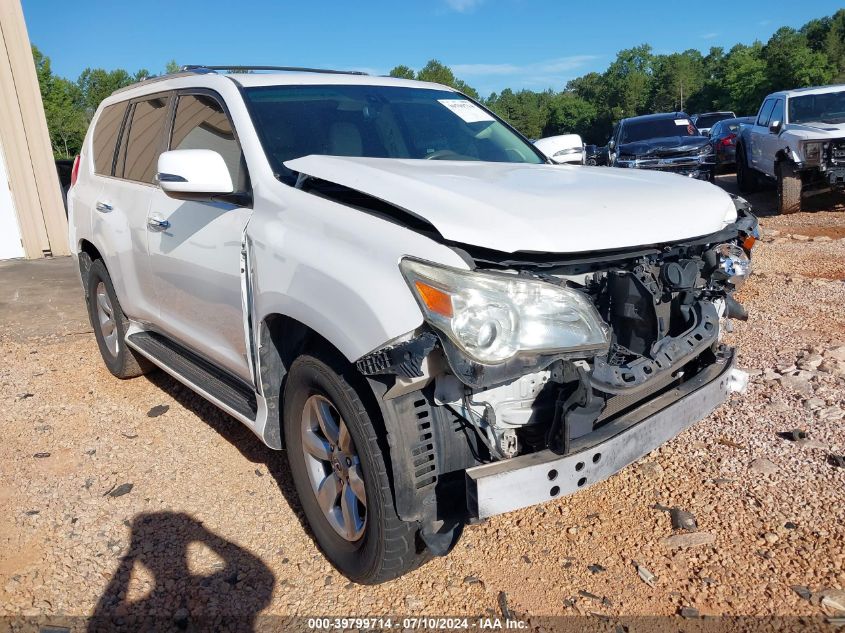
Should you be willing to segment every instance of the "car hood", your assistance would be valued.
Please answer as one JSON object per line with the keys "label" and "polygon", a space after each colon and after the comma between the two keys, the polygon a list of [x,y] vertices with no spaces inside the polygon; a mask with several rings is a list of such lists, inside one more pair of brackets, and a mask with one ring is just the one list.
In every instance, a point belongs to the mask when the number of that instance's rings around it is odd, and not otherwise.
{"label": "car hood", "polygon": [[789,133],[802,139],[811,140],[815,139],[822,140],[840,138],[845,136],[845,123],[825,123],[820,121],[818,122],[810,122],[798,124],[790,124],[784,127],[784,131]]}
{"label": "car hood", "polygon": [[429,222],[447,240],[505,252],[570,253],[631,247],[680,240],[716,232],[737,218],[733,202],[725,192],[711,184],[672,174],[645,171],[561,165],[343,157],[313,155],[285,162],[290,170],[353,189],[389,203]]}
{"label": "car hood", "polygon": [[638,157],[649,157],[676,156],[688,153],[693,153],[697,154],[700,149],[709,143],[709,138],[702,136],[677,136],[673,137],[665,137],[620,144],[618,148],[619,155],[632,155]]}

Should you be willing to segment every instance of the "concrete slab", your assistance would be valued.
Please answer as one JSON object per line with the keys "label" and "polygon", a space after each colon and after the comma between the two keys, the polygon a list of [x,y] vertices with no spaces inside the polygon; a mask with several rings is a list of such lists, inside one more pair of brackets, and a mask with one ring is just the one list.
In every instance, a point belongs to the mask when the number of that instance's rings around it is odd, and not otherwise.
{"label": "concrete slab", "polygon": [[63,336],[91,331],[76,265],[72,257],[58,257],[49,259],[0,261],[0,336],[20,341],[35,338]]}

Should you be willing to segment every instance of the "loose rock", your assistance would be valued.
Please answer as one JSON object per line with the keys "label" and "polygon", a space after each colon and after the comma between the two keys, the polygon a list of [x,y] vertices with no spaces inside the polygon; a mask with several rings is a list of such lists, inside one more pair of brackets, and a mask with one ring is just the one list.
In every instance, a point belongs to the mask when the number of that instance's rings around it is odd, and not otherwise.
{"label": "loose rock", "polygon": [[696,547],[713,544],[717,538],[714,534],[707,532],[692,532],[690,533],[677,534],[661,539],[661,543],[667,548],[671,549]]}

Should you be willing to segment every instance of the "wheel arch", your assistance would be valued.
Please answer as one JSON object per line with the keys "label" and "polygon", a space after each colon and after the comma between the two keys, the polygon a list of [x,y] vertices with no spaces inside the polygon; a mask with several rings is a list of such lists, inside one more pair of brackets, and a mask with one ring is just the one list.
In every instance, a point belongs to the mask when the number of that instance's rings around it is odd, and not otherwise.
{"label": "wheel arch", "polygon": [[313,327],[287,314],[274,312],[264,316],[258,324],[258,376],[261,383],[261,390],[267,405],[267,418],[262,439],[273,448],[283,448],[282,415],[285,380],[294,361],[303,354],[311,354],[330,364],[338,371],[352,376],[360,396],[372,411],[379,411],[373,391],[365,377],[358,372],[354,365],[354,360],[347,357],[334,342]]}
{"label": "wheel arch", "polygon": [[90,268],[93,262],[97,260],[103,260],[105,266],[105,261],[98,248],[93,243],[83,238],[79,240],[77,248],[77,256],[82,286],[86,300],[88,297],[88,279]]}

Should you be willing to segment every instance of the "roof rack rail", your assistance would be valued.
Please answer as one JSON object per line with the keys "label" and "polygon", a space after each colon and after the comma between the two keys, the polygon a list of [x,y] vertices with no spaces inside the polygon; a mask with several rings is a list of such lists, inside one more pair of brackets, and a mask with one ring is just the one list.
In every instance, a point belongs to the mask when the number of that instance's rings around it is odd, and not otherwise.
{"label": "roof rack rail", "polygon": [[177,77],[198,74],[216,73],[218,71],[240,72],[249,71],[264,71],[297,72],[332,74],[367,76],[368,73],[361,71],[351,71],[302,67],[274,66],[214,65],[210,66],[204,65],[184,65],[176,72],[150,76],[111,92],[112,95],[123,92],[142,84],[147,84]]}
{"label": "roof rack rail", "polygon": [[220,71],[228,71],[232,72],[245,71],[266,71],[297,72],[356,75],[368,75],[368,73],[361,71],[351,71],[331,69],[311,68],[307,67],[252,65],[183,65],[180,70],[188,72],[204,73]]}

